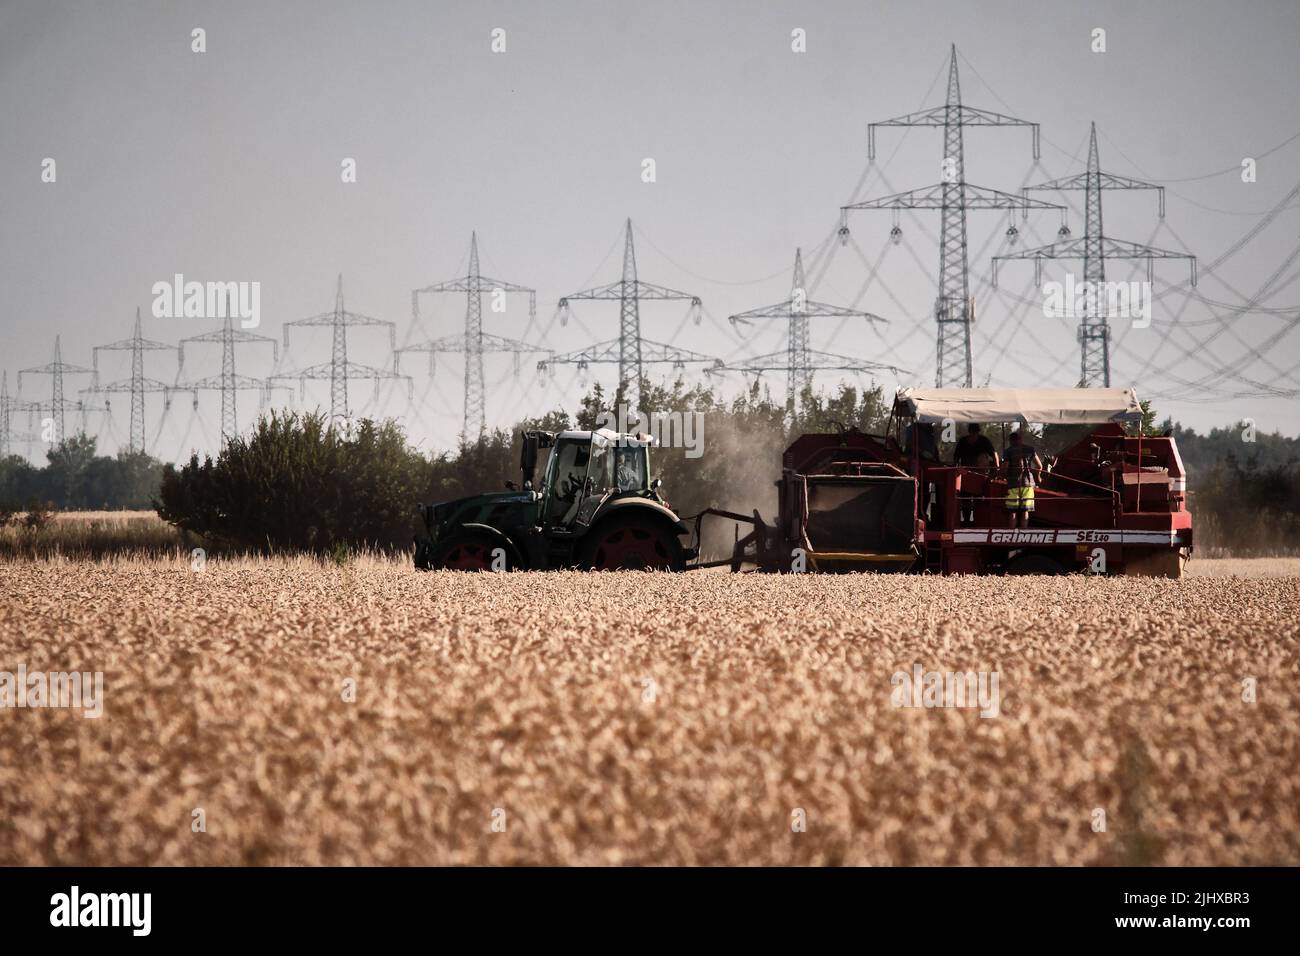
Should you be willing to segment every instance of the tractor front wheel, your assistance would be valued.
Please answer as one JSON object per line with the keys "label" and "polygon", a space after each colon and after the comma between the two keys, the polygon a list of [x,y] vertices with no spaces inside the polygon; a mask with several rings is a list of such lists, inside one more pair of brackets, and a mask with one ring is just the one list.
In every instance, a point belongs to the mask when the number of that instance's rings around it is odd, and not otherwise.
{"label": "tractor front wheel", "polygon": [[[429,568],[434,569],[473,571],[494,571],[493,563],[498,551],[506,555],[500,544],[484,535],[465,535],[451,538],[434,546],[429,557]],[[505,559],[504,569],[509,570],[508,555]]]}
{"label": "tractor front wheel", "polygon": [[685,569],[685,560],[680,543],[661,519],[636,514],[613,517],[600,523],[585,538],[580,552],[582,566],[594,570],[648,570],[681,571]]}

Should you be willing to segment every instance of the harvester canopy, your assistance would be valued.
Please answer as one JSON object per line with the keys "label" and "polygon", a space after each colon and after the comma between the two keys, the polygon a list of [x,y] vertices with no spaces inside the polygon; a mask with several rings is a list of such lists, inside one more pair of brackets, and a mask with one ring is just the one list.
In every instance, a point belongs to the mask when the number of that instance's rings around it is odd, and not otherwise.
{"label": "harvester canopy", "polygon": [[998,388],[920,388],[907,387],[897,390],[894,413],[903,418],[911,418],[921,423],[940,423],[951,421],[958,424],[1018,422],[1024,424],[1098,424],[1110,422],[1139,421],[1143,415],[1134,389],[1098,388],[1010,389]]}

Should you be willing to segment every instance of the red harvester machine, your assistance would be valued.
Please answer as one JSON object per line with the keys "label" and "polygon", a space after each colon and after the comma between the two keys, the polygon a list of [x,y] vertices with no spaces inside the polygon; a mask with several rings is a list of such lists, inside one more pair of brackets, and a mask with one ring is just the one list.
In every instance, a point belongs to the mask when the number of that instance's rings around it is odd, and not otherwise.
{"label": "red harvester machine", "polygon": [[[752,525],[754,530],[736,542],[733,557],[701,566],[757,567],[761,571],[902,571],[948,573],[1059,573],[1089,569],[1114,574],[1180,577],[1192,549],[1192,520],[1186,505],[1186,477],[1174,438],[1130,435],[1123,426],[1142,417],[1133,389],[904,389],[898,391],[886,435],[872,435],[850,429],[834,434],[805,434],[784,452],[776,522],[768,525],[755,510],[752,517],[711,508],[696,518],[696,541],[704,517],[713,515]],[[1010,423],[1091,426],[1083,437],[1046,462],[1036,490],[1036,505],[1028,528],[1016,529],[1005,506],[1007,480],[993,468],[958,467],[939,461],[925,435],[927,428],[961,433],[969,423],[1004,426]],[[960,520],[973,509],[974,520]]]}

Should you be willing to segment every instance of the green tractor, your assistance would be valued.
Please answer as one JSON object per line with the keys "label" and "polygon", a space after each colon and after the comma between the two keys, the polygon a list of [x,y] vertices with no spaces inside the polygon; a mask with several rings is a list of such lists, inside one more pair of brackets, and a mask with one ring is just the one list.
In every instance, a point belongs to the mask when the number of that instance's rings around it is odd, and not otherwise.
{"label": "green tractor", "polygon": [[[427,534],[416,539],[415,564],[419,569],[510,570],[573,568],[600,570],[640,569],[682,571],[696,550],[682,543],[692,532],[661,496],[659,480],[649,480],[649,439],[603,429],[596,431],[524,432],[521,458],[522,488],[507,481],[507,491],[477,495],[419,507]],[[541,484],[535,488],[533,480],[540,449],[551,449]]]}

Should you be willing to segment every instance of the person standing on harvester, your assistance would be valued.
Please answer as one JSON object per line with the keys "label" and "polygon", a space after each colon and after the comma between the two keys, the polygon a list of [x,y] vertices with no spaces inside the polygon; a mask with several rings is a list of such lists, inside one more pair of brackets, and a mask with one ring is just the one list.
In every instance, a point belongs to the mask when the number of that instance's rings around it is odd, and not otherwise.
{"label": "person standing on harvester", "polygon": [[[998,469],[1000,464],[999,456],[991,441],[981,433],[981,426],[977,423],[969,423],[967,433],[955,443],[953,462],[954,466],[982,470],[987,474],[989,469]],[[962,524],[974,524],[977,499],[974,493],[968,490],[958,491],[960,518]]]}
{"label": "person standing on harvester", "polygon": [[1025,444],[1023,427],[1010,435],[1010,444],[1004,455],[1006,475],[1008,483],[1006,505],[1012,517],[1012,526],[1016,528],[1028,528],[1030,515],[1034,509],[1034,492],[1037,474],[1041,472],[1043,465],[1033,446]]}

